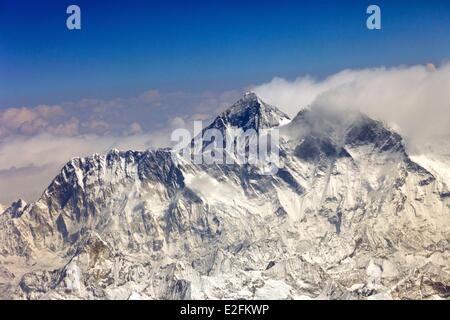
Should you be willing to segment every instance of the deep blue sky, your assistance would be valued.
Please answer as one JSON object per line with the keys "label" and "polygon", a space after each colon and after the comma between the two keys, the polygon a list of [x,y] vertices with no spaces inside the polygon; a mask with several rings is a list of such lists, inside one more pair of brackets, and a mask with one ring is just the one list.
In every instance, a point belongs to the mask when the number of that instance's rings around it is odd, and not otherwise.
{"label": "deep blue sky", "polygon": [[[86,98],[106,98],[131,96],[151,88],[162,90],[218,90],[237,89],[267,81],[276,76],[291,78],[307,74],[322,77],[345,68],[358,68],[383,65],[388,66],[432,62],[437,64],[450,57],[450,0],[404,1],[251,1],[147,1],[65,0],[43,1],[0,0],[0,108],[49,103]],[[382,8],[382,31],[369,31],[366,27],[366,7],[374,2]],[[69,31],[66,27],[66,7],[71,4],[79,4],[82,12],[82,31]]]}

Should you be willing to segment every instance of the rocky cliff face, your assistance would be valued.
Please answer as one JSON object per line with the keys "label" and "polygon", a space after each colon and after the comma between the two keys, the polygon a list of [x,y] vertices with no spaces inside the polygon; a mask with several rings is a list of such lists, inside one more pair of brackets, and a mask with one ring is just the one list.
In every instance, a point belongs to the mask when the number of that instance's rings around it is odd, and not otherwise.
{"label": "rocky cliff face", "polygon": [[378,122],[359,114],[341,115],[320,109],[302,110],[290,123],[288,117],[253,94],[249,94],[218,117],[211,126],[219,129],[236,128],[279,128],[281,132],[280,167],[275,175],[263,174],[258,166],[245,164],[197,165],[185,159],[174,159],[171,150],[125,151],[112,150],[108,154],[74,159],[66,165],[37,202],[28,205],[20,200],[0,215],[0,297],[27,299],[52,298],[111,299],[200,299],[245,298],[291,299],[322,298],[345,299],[386,298],[445,298],[450,296],[449,252],[450,242],[450,200],[447,182],[412,160],[405,150],[401,137]]}

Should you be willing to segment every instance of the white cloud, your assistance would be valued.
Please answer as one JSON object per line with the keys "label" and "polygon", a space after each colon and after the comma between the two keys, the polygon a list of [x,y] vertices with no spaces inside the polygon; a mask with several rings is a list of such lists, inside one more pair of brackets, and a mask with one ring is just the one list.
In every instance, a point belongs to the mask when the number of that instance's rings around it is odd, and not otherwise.
{"label": "white cloud", "polygon": [[19,133],[30,135],[35,134],[39,132],[44,131],[48,128],[52,128],[52,123],[60,118],[64,115],[64,111],[62,107],[56,106],[39,105],[39,106],[32,108],[27,108],[23,107],[19,108],[8,108],[0,112],[0,138]]}
{"label": "white cloud", "polygon": [[400,131],[409,141],[422,142],[435,135],[450,135],[450,64],[444,64],[439,67],[430,64],[407,67],[363,69],[359,70],[345,70],[322,80],[316,80],[310,77],[301,77],[293,81],[289,81],[279,78],[274,78],[271,82],[254,87],[253,90],[269,103],[276,105],[293,117],[299,111],[300,107],[311,107],[320,106],[344,111],[348,108],[361,111],[373,117],[385,121]]}

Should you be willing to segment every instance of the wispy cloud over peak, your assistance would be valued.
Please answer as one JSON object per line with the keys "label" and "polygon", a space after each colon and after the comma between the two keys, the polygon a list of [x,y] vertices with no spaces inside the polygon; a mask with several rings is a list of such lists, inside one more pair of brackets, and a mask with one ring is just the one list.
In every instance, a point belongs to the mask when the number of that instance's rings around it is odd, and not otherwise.
{"label": "wispy cloud over peak", "polygon": [[444,63],[439,66],[429,63],[425,65],[403,66],[391,68],[380,67],[355,70],[344,70],[321,80],[317,80],[309,76],[300,77],[293,81],[289,81],[281,78],[275,78],[270,82],[252,88],[266,101],[277,106],[292,116],[302,107],[322,107],[345,111],[347,109],[359,110],[373,117],[384,121],[397,128],[410,141],[418,142],[434,135],[444,135],[450,133],[450,81],[450,63]]}

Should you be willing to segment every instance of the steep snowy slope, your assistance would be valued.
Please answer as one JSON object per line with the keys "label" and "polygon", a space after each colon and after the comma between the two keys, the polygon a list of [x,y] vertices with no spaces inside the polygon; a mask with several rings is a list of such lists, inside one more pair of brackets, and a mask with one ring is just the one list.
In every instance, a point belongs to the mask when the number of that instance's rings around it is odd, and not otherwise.
{"label": "steep snowy slope", "polygon": [[0,216],[0,296],[4,298],[69,298],[124,299],[131,298],[165,299],[244,298],[249,299],[360,298],[429,298],[448,297],[450,293],[449,255],[450,235],[450,200],[447,182],[411,160],[404,148],[401,137],[378,122],[357,113],[343,115],[320,109],[303,110],[289,123],[288,117],[253,94],[247,95],[217,118],[211,126],[226,131],[230,128],[255,129],[281,127],[280,168],[275,175],[262,174],[258,166],[243,164],[197,165],[183,158],[174,159],[171,149],[125,152],[113,150],[107,154],[72,160],[66,165],[37,202],[29,205],[18,203]]}

